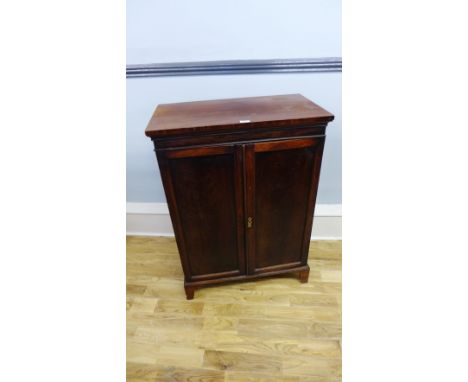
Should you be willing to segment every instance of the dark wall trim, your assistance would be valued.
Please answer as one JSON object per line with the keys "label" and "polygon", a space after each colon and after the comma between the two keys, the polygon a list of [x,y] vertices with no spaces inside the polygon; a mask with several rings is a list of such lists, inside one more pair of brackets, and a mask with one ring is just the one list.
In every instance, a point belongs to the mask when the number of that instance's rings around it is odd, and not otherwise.
{"label": "dark wall trim", "polygon": [[171,76],[198,75],[244,74],[276,73],[295,72],[341,72],[342,66],[342,60],[340,56],[333,58],[325,58],[283,59],[253,60],[210,61],[202,62],[166,63],[131,65],[127,65],[126,72],[127,78]]}

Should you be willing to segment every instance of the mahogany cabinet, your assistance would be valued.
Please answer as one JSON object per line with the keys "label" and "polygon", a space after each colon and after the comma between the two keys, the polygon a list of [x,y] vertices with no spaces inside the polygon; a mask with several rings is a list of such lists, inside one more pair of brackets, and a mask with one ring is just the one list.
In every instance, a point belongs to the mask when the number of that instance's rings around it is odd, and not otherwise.
{"label": "mahogany cabinet", "polygon": [[184,285],[187,299],[193,299],[195,288],[231,281],[249,280],[286,273],[297,273],[301,282],[307,282],[309,271],[307,261],[314,211],[327,123],[334,119],[333,115],[299,94],[181,103],[158,105],[145,132],[153,141],[185,277]]}

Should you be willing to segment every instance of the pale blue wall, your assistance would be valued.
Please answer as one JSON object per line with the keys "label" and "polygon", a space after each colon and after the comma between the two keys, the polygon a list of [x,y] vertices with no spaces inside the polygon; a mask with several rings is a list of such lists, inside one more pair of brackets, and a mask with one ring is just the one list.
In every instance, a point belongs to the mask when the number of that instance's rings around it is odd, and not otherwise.
{"label": "pale blue wall", "polygon": [[[340,24],[340,2],[331,0],[325,1],[294,0],[290,1],[242,0],[227,2],[209,0],[185,1],[128,1],[127,6],[127,62],[131,64],[142,63],[234,59],[321,57],[341,57]],[[318,203],[341,203],[341,73],[292,73],[286,74],[234,75],[143,78],[127,78],[127,202],[164,202],[165,198],[151,142],[144,134],[144,130],[157,104],[210,99],[296,93],[301,93],[337,116],[328,128],[318,198]]]}
{"label": "pale blue wall", "polygon": [[341,0],[171,0],[127,0],[127,64],[162,62],[247,59],[295,58],[306,57],[341,57]]}

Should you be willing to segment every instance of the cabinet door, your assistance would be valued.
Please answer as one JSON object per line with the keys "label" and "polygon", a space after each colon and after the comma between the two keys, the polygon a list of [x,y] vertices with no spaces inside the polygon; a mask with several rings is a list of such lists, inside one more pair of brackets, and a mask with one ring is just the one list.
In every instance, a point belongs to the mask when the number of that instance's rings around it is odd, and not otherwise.
{"label": "cabinet door", "polygon": [[251,144],[245,146],[246,194],[247,244],[248,274],[254,274],[276,271],[306,265],[310,239],[314,209],[324,142],[324,137],[263,142]]}
{"label": "cabinet door", "polygon": [[187,281],[197,281],[242,275],[246,273],[244,241],[243,212],[243,194],[242,147],[233,145],[213,146],[157,151],[157,155],[178,247]]}

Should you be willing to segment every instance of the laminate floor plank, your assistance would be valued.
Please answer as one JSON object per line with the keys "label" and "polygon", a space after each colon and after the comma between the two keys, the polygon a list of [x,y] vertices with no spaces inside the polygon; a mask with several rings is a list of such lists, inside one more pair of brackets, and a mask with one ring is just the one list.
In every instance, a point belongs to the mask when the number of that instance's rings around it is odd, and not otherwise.
{"label": "laminate floor plank", "polygon": [[221,382],[225,381],[225,372],[223,371],[205,369],[156,365],[149,365],[127,362],[127,382],[166,382],[170,381],[179,382]]}
{"label": "laminate floor plank", "polygon": [[194,300],[186,300],[183,285],[183,274],[174,237],[144,237],[128,236],[127,244],[127,382],[182,381],[233,381],[336,382],[341,381],[341,241],[313,241],[310,246],[309,263],[311,270],[308,283],[301,284],[294,275],[283,275],[250,282],[229,284],[196,290]]}

